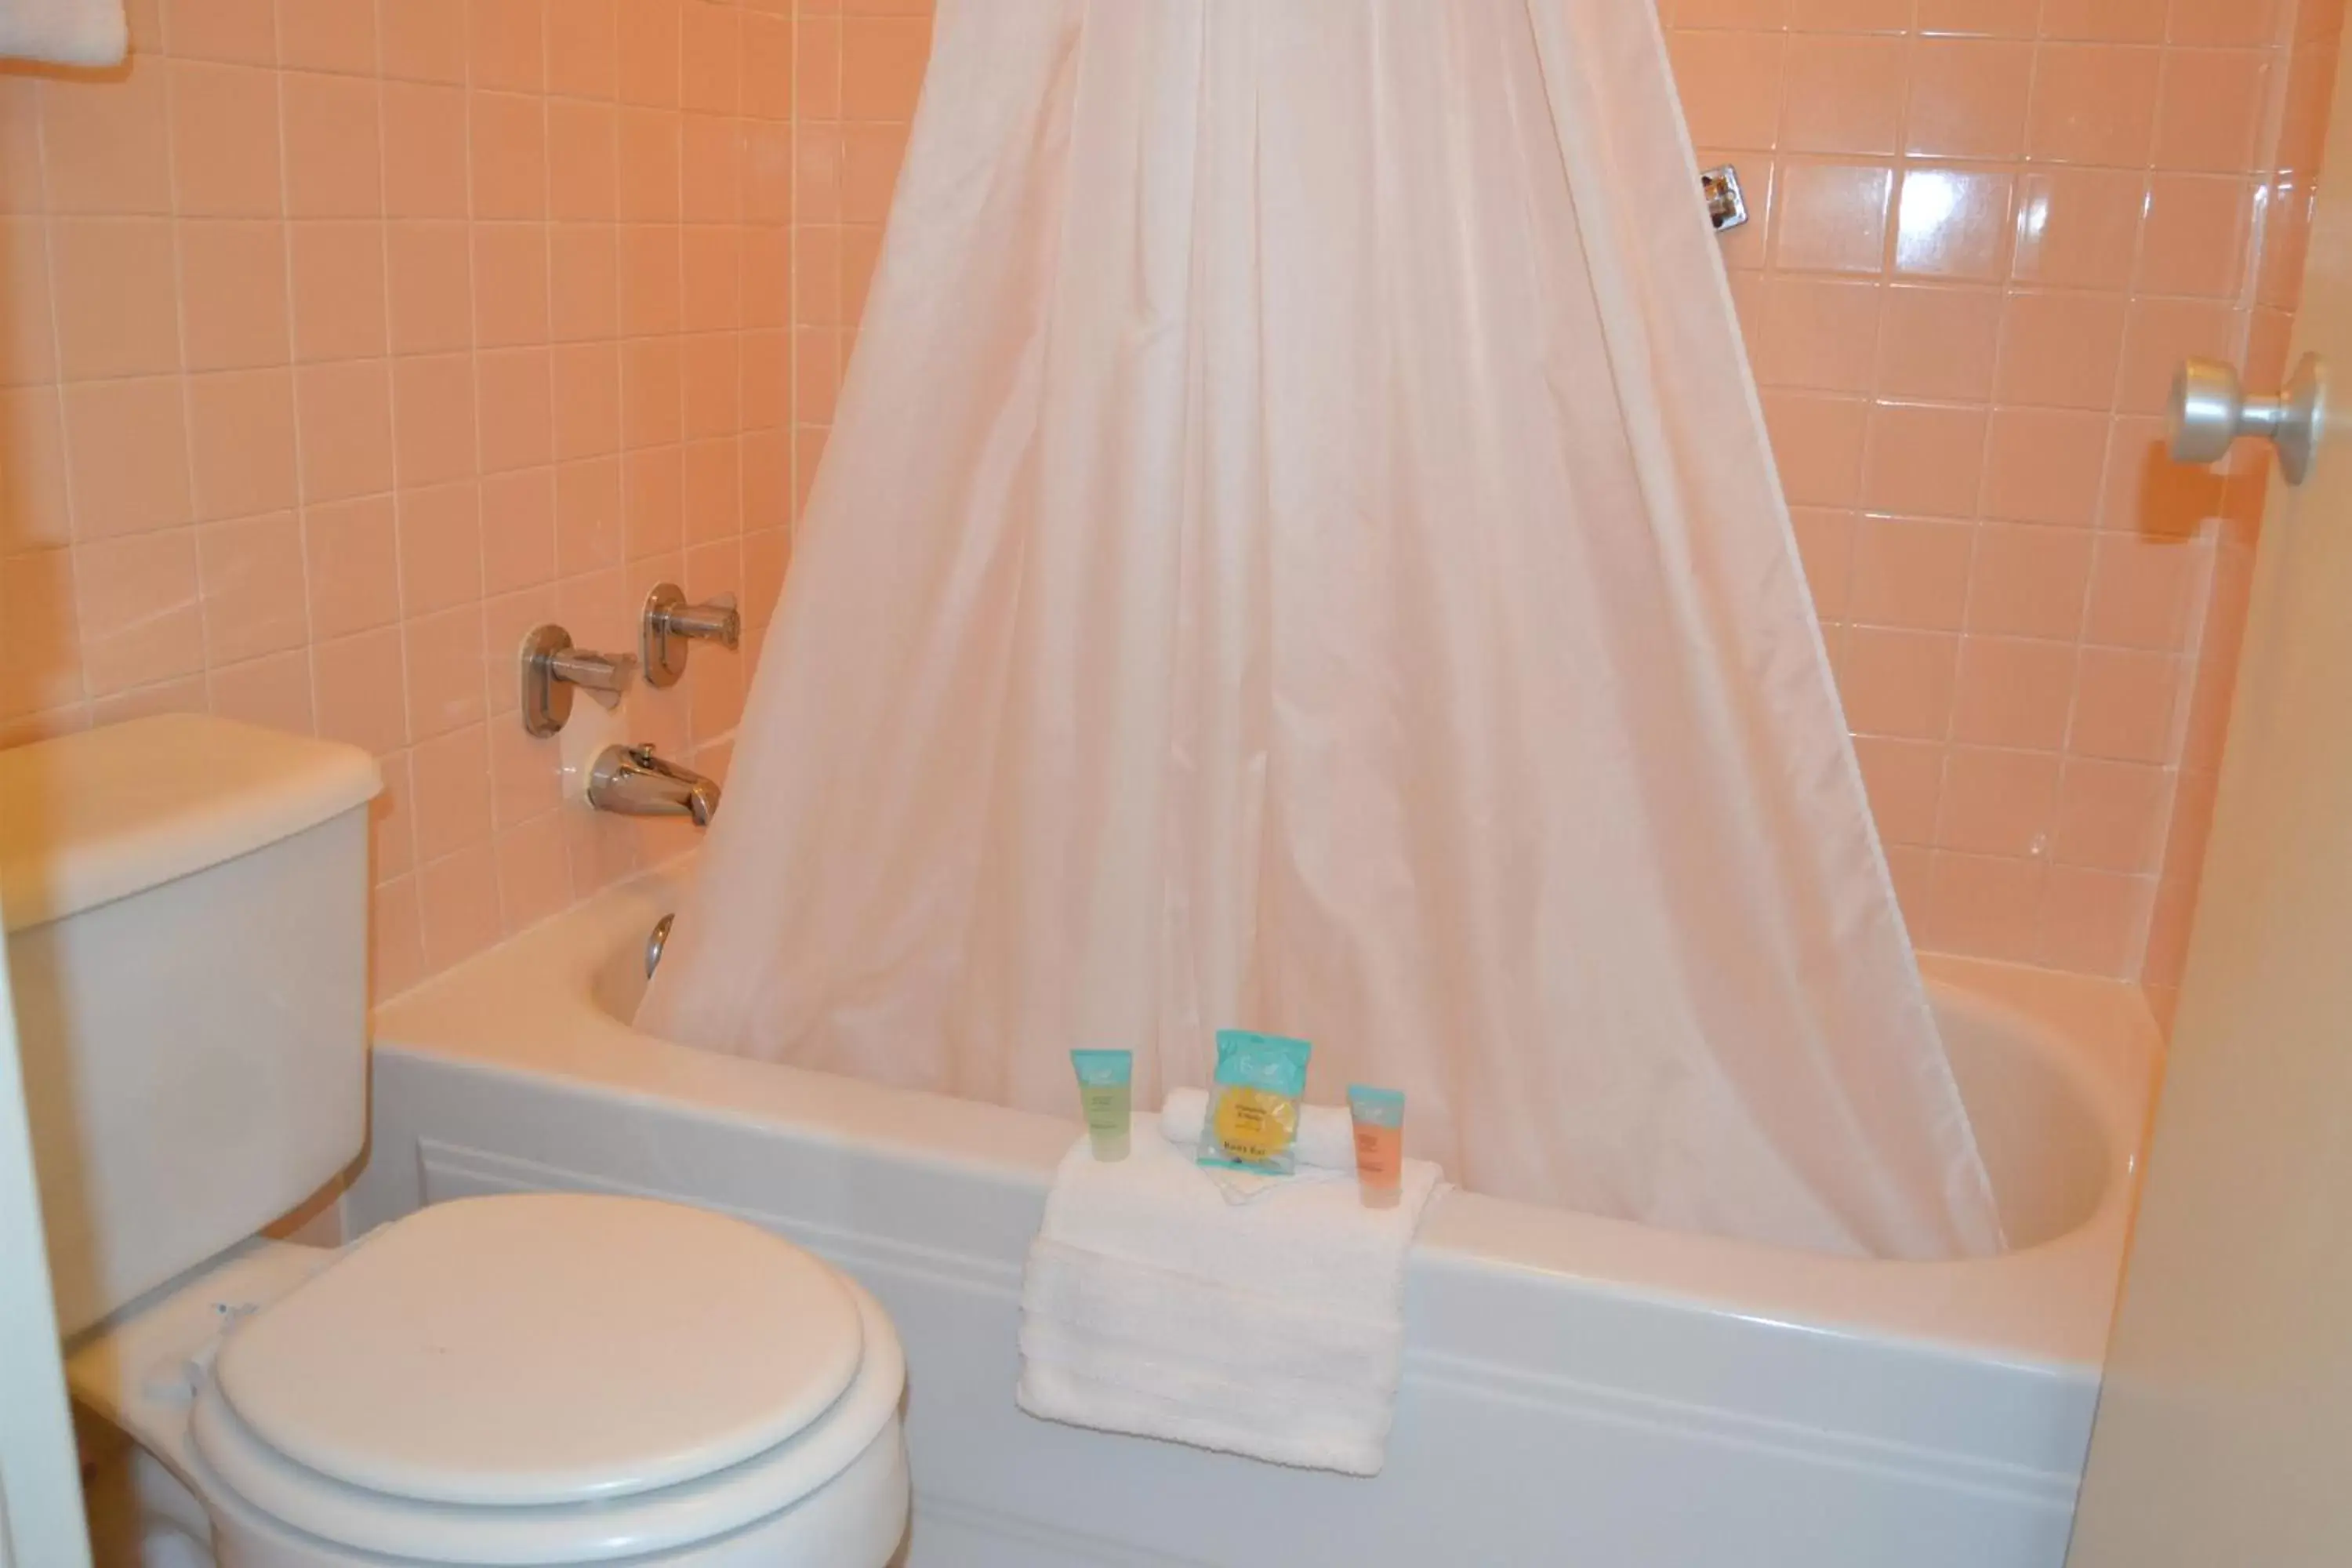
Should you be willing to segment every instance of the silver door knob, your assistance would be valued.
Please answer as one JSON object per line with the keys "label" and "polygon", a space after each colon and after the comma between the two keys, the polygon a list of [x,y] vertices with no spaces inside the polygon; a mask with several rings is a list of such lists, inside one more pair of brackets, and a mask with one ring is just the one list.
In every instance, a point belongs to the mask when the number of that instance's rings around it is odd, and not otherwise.
{"label": "silver door knob", "polygon": [[2172,386],[2168,451],[2175,461],[2202,465],[2219,461],[2241,436],[2267,438],[2275,446],[2283,475],[2291,485],[2305,480],[2323,432],[2327,368],[2316,355],[2305,354],[2283,391],[2274,397],[2247,397],[2234,368],[2219,362],[2194,357],[2185,362]]}

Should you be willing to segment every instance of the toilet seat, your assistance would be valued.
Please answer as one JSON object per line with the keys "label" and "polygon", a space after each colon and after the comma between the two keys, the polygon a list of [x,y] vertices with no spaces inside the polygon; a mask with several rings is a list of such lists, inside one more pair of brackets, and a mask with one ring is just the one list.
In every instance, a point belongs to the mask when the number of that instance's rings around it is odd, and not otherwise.
{"label": "toilet seat", "polygon": [[[895,1331],[870,1295],[814,1258],[757,1228],[704,1212],[625,1198],[530,1194],[438,1205],[389,1226],[289,1295],[230,1331],[198,1390],[189,1426],[188,1457],[208,1480],[281,1523],[338,1545],[430,1563],[591,1563],[691,1546],[775,1515],[820,1491],[894,1428],[905,1365]],[[661,1268],[660,1279],[614,1289],[609,1313],[572,1299],[577,1320],[530,1336],[542,1310],[618,1258]],[[362,1402],[392,1387],[385,1372],[420,1385],[390,1414]],[[682,1325],[649,1321],[644,1308],[677,1299]],[[688,1310],[685,1291],[723,1289],[719,1304]],[[723,1388],[705,1374],[730,1366],[737,1375]]]}

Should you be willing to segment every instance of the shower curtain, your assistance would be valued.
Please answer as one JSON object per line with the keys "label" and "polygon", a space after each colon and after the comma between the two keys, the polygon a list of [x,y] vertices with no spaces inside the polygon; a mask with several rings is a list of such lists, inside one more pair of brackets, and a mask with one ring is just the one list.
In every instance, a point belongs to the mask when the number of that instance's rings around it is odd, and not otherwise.
{"label": "shower curtain", "polygon": [[2000,1246],[1993,1204],[1896,909],[1799,568],[1653,9],[1636,0],[940,0],[932,59],[868,310],[699,871],[640,1020],[677,1041],[1068,1116],[1071,1047],[1132,1048],[1139,1105],[1207,1078],[1220,1026],[1312,1038],[1311,1099],[1335,1100],[1350,1079],[1405,1089],[1412,1144],[1473,1191],[1793,1247],[1901,1258],[1985,1253]]}

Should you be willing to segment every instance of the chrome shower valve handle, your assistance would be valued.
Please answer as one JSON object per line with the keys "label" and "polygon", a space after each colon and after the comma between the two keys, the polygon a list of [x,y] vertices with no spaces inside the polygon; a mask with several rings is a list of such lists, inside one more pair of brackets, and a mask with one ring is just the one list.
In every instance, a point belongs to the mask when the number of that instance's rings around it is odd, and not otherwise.
{"label": "chrome shower valve handle", "polygon": [[691,641],[713,641],[732,651],[740,647],[740,616],[732,595],[721,595],[704,604],[689,604],[678,585],[665,581],[649,593],[643,610],[640,650],[646,680],[656,689],[668,689],[685,675]]}

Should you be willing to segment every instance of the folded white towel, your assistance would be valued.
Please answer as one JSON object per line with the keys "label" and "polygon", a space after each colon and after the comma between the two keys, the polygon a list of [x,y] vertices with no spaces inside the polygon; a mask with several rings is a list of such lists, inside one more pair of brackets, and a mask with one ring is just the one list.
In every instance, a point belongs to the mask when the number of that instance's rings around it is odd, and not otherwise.
{"label": "folded white towel", "polygon": [[1418,1222],[1440,1184],[1433,1164],[1406,1161],[1401,1202],[1394,1209],[1364,1208],[1353,1181],[1333,1170],[1305,1168],[1246,1207],[1234,1207],[1193,1161],[1192,1145],[1156,1136],[1149,1118],[1139,1118],[1129,1160],[1097,1163],[1081,1138],[1061,1163],[1024,1277],[1020,1405],[1034,1415],[1090,1427],[1174,1440],[1283,1463],[1369,1476],[1382,1468],[1402,1364],[1403,1263]]}
{"label": "folded white towel", "polygon": [[123,0],[0,0],[0,57],[20,58],[68,65],[99,67],[118,64],[124,58],[128,42]]}
{"label": "folded white towel", "polygon": [[[1323,1106],[1304,1106],[1295,1146],[1298,1164],[1351,1173],[1355,1168],[1352,1118],[1346,1109]],[[1169,1091],[1159,1120],[1162,1135],[1189,1155],[1196,1150],[1207,1118],[1208,1093],[1199,1089],[1181,1089]]]}

